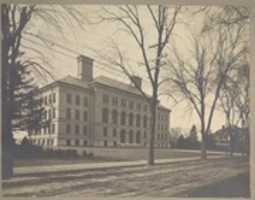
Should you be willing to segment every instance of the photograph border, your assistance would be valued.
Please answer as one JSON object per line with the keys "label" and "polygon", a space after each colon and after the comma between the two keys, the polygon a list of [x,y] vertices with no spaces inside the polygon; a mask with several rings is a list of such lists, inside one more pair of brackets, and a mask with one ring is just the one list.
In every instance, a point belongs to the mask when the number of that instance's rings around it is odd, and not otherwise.
{"label": "photograph border", "polygon": [[[253,0],[42,0],[0,0],[0,3],[7,3],[30,4],[79,4],[98,5],[102,4],[107,5],[130,4],[137,4],[141,5],[146,4],[160,4],[177,5],[175,4],[184,5],[194,5],[222,6],[226,5],[247,6],[250,10],[250,41],[249,45],[250,57],[250,80],[249,96],[250,114],[249,118],[250,144],[250,199],[255,199],[255,135],[250,133],[255,133],[255,67],[255,9],[254,11],[255,1]],[[35,198],[31,197],[32,198],[24,197],[2,197],[2,187],[0,187],[0,198],[8,200],[15,199],[25,199],[27,200]],[[158,198],[144,197],[126,197],[129,199],[161,199],[163,200],[167,198],[162,197]],[[89,197],[88,199],[120,199],[115,197],[97,197],[93,198]],[[0,121],[1,135],[2,133],[2,105],[0,108]],[[231,199],[229,198],[198,198],[203,200],[212,199],[220,200]],[[181,199],[198,199],[196,198],[183,198],[169,197],[168,199],[176,200]],[[75,200],[82,199],[86,199],[86,195],[85,197],[71,197]],[[2,88],[1,86],[0,98],[1,106],[2,104],[2,98],[4,98],[2,95]],[[64,199],[59,197],[47,197],[50,199]],[[0,156],[2,159],[2,149],[0,149]],[[249,199],[247,198],[230,198],[233,199]],[[0,137],[0,144],[2,144],[2,137]],[[2,74],[2,68],[1,66],[0,75]],[[0,77],[1,81],[2,81],[2,75]],[[0,165],[0,171],[2,166]]]}

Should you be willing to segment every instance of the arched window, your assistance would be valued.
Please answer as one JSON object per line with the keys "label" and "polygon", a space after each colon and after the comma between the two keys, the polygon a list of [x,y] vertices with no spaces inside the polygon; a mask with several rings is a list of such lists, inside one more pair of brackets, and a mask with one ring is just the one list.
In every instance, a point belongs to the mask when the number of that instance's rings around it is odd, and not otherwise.
{"label": "arched window", "polygon": [[131,112],[129,115],[129,125],[132,126],[133,124],[133,114]]}
{"label": "arched window", "polygon": [[121,117],[121,125],[125,125],[126,123],[126,113],[123,111],[122,110]]}
{"label": "arched window", "polygon": [[109,113],[107,108],[103,108],[102,113],[102,119],[103,123],[108,123],[108,115]]}
{"label": "arched window", "polygon": [[125,143],[125,130],[121,130],[120,137],[120,143]]}
{"label": "arched window", "polygon": [[145,115],[143,119],[143,122],[144,128],[147,128],[147,116]]}
{"label": "arched window", "polygon": [[139,127],[140,127],[141,122],[140,115],[138,113],[136,116],[136,126]]}
{"label": "arched window", "polygon": [[133,142],[133,132],[134,131],[130,130],[129,135],[129,143],[132,144]]}
{"label": "arched window", "polygon": [[141,140],[141,136],[140,131],[137,131],[136,136],[136,143],[139,144],[140,144]]}
{"label": "arched window", "polygon": [[118,114],[117,110],[113,110],[112,113],[112,122],[113,124],[117,124],[118,122]]}

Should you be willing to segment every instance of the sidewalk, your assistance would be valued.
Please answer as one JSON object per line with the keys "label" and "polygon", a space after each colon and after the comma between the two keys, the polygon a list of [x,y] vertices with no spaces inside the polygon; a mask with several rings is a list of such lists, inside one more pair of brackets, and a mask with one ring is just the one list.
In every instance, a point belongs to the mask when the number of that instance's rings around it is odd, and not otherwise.
{"label": "sidewalk", "polygon": [[[132,161],[116,162],[92,163],[80,163],[60,165],[46,166],[36,166],[20,167],[14,168],[14,174],[17,176],[45,174],[56,173],[61,173],[75,171],[96,170],[111,168],[125,167],[142,166],[147,164],[147,160],[140,160],[136,161]],[[201,158],[198,156],[196,157],[179,158],[169,159],[163,159],[155,160],[155,164],[168,164],[172,163],[190,161],[198,160]],[[209,158],[207,159],[215,159],[225,157],[222,155],[212,155],[207,157]]]}

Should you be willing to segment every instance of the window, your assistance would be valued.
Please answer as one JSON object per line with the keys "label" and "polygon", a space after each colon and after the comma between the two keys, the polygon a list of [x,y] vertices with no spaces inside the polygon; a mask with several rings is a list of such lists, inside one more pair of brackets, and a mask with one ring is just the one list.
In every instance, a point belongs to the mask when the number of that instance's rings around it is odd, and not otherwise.
{"label": "window", "polygon": [[109,115],[108,110],[107,108],[103,108],[102,113],[102,119],[103,123],[108,123],[108,113]]}
{"label": "window", "polygon": [[67,124],[66,127],[66,133],[69,134],[71,133],[71,128],[70,124]]}
{"label": "window", "polygon": [[83,143],[84,146],[87,146],[88,143],[87,140],[84,140]]}
{"label": "window", "polygon": [[116,147],[117,146],[117,142],[115,141],[113,141],[113,146]]}
{"label": "window", "polygon": [[47,100],[47,96],[44,97],[45,105],[49,104],[48,103]]}
{"label": "window", "polygon": [[121,114],[121,125],[125,125],[126,121],[126,114],[123,110]]}
{"label": "window", "polygon": [[127,103],[127,100],[125,99],[121,99],[121,105],[122,107],[126,107]]}
{"label": "window", "polygon": [[136,142],[138,145],[141,141],[140,131],[137,131],[136,138]]}
{"label": "window", "polygon": [[87,135],[87,127],[85,126],[83,126],[83,134],[86,135]]}
{"label": "window", "polygon": [[141,104],[139,103],[136,104],[136,108],[139,112],[141,109]]}
{"label": "window", "polygon": [[80,133],[80,129],[79,125],[76,125],[75,128],[75,133],[78,134]]}
{"label": "window", "polygon": [[143,121],[144,128],[147,128],[147,116],[144,116]]}
{"label": "window", "polygon": [[108,131],[107,127],[104,127],[103,130],[103,136],[106,137],[108,133]]}
{"label": "window", "polygon": [[52,96],[53,95],[49,94],[49,104],[52,104]]}
{"label": "window", "polygon": [[56,101],[56,93],[53,93],[52,96],[53,103],[57,102]]}
{"label": "window", "polygon": [[108,145],[107,141],[105,139],[104,144],[104,146],[107,147]]}
{"label": "window", "polygon": [[147,133],[145,131],[144,133],[144,138],[148,137],[147,136]]}
{"label": "window", "polygon": [[55,124],[53,122],[52,127],[52,134],[56,133],[55,132]]}
{"label": "window", "polygon": [[66,96],[66,100],[68,104],[71,104],[72,102],[72,98],[71,94],[67,94]]}
{"label": "window", "polygon": [[84,97],[83,101],[85,102],[83,102],[85,107],[88,107],[88,98],[86,97]]}
{"label": "window", "polygon": [[138,113],[136,116],[136,126],[139,127],[140,127],[141,122],[140,115]]}
{"label": "window", "polygon": [[133,132],[134,131],[130,130],[129,135],[129,143],[132,144],[133,142]]}
{"label": "window", "polygon": [[76,95],[76,101],[75,99],[76,105],[80,105],[80,96],[78,95]]}
{"label": "window", "polygon": [[52,117],[53,119],[56,118],[56,108],[54,106],[52,112]]}
{"label": "window", "polygon": [[131,101],[129,103],[129,109],[131,109],[131,111],[134,107],[134,103],[135,102]]}
{"label": "window", "polygon": [[75,118],[76,120],[80,120],[80,114],[79,110],[76,110],[75,113]]}
{"label": "window", "polygon": [[113,137],[117,137],[117,131],[115,127],[113,130]]}
{"label": "window", "polygon": [[120,139],[120,143],[125,143],[125,130],[121,130]]}
{"label": "window", "polygon": [[144,112],[147,112],[148,108],[148,107],[145,103],[144,108]]}
{"label": "window", "polygon": [[71,119],[71,109],[69,108],[67,108],[66,113],[66,119]]}
{"label": "window", "polygon": [[133,124],[133,114],[131,112],[129,115],[129,125],[132,126]]}
{"label": "window", "polygon": [[50,120],[52,118],[51,113],[51,109],[48,110],[48,116],[49,114],[48,119]]}
{"label": "window", "polygon": [[117,124],[118,122],[118,114],[117,110],[113,110],[112,113],[112,122],[113,124]]}
{"label": "window", "polygon": [[78,146],[79,146],[79,140],[77,138],[75,141],[75,145]]}
{"label": "window", "polygon": [[118,104],[118,97],[112,97],[112,105],[113,105],[117,106]]}
{"label": "window", "polygon": [[87,115],[87,111],[84,111],[83,113],[83,117],[84,121],[87,121],[87,117],[88,119]]}
{"label": "window", "polygon": [[108,104],[109,102],[109,96],[105,94],[103,96],[103,103]]}

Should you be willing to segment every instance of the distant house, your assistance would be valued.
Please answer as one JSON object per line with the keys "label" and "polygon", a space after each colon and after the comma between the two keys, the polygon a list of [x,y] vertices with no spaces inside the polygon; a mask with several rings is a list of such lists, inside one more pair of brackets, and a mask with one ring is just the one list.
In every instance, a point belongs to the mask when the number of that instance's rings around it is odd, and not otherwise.
{"label": "distant house", "polygon": [[[93,59],[82,55],[77,58],[78,64],[78,72],[77,77],[67,76],[48,85],[40,89],[40,95],[41,103],[45,110],[44,116],[50,123],[38,131],[34,131],[31,137],[32,143],[46,147],[74,147],[95,146],[114,147],[123,146],[136,147],[148,146],[150,135],[150,109],[148,103],[144,98],[138,89],[131,84],[127,84],[104,76],[93,77]],[[165,148],[170,147],[169,134],[170,109],[166,108],[159,104],[158,107],[156,124],[157,130],[155,138],[155,146]],[[142,78],[135,76],[134,78],[138,85],[142,88]]]}
{"label": "distant house", "polygon": [[212,135],[213,139],[218,147],[221,146],[229,146],[231,139],[235,150],[237,151],[241,151],[240,150],[245,143],[246,142],[248,141],[248,129],[246,128],[242,128],[235,126],[234,126],[230,128],[223,127],[217,131],[213,134]]}

